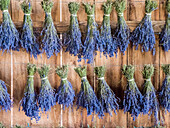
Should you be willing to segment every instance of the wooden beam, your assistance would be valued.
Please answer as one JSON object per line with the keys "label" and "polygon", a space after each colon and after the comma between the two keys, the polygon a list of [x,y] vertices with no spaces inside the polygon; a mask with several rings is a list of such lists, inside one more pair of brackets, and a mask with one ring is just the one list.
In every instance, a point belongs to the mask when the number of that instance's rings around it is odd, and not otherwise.
{"label": "wooden beam", "polygon": [[[68,23],[64,22],[56,22],[54,23],[57,28],[58,33],[64,33],[68,30],[69,26],[69,23],[67,22]],[[152,21],[153,26],[155,33],[157,33],[161,32],[162,29],[165,23],[165,21]],[[135,27],[140,23],[137,21],[126,21],[128,25],[131,30],[135,29]],[[43,22],[33,22],[34,28],[37,28],[37,30],[41,30],[42,26],[43,26]],[[86,28],[86,24],[88,23],[85,22],[79,22],[82,33],[85,33]],[[21,28],[22,26],[22,22],[16,22],[18,23],[13,23],[15,24],[17,28]],[[111,25],[113,29],[116,27],[116,22],[111,22]],[[97,22],[100,27],[101,23],[102,22]]]}

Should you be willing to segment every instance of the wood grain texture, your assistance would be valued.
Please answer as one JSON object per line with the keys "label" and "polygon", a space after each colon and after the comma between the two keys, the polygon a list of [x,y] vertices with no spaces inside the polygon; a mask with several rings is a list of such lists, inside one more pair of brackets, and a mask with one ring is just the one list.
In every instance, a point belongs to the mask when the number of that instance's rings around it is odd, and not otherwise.
{"label": "wood grain texture", "polygon": [[[14,94],[14,103],[13,107],[14,111],[14,115],[13,120],[15,125],[27,126],[28,124],[32,127],[59,127],[61,123],[61,108],[58,104],[52,108],[48,115],[42,114],[41,120],[37,123],[29,118],[25,116],[24,112],[19,112],[19,102],[23,96],[25,86],[27,78],[26,66],[28,62],[35,63],[39,69],[44,64],[50,65],[52,67],[48,77],[53,88],[58,89],[61,79],[55,74],[55,68],[60,65],[61,61],[60,60],[62,57],[62,64],[69,64],[69,71],[68,80],[71,82],[76,94],[80,91],[81,85],[81,81],[74,68],[81,65],[87,65],[87,76],[88,80],[96,92],[97,88],[97,80],[93,70],[94,66],[106,65],[106,73],[105,78],[108,84],[116,95],[121,99],[120,105],[122,105],[123,98],[126,87],[126,80],[121,73],[121,69],[124,64],[131,64],[135,65],[135,80],[141,92],[143,88],[143,80],[141,72],[144,64],[154,64],[155,68],[155,72],[152,81],[157,91],[162,86],[162,82],[165,76],[161,68],[161,64],[170,64],[170,51],[165,53],[159,45],[158,33],[160,32],[165,22],[165,1],[161,0],[157,0],[159,7],[152,15],[153,25],[154,30],[156,33],[156,54],[154,57],[151,52],[143,53],[139,50],[136,51],[130,44],[124,56],[119,52],[117,58],[115,57],[106,59],[103,55],[98,54],[95,59],[95,63],[91,65],[88,65],[83,61],[79,63],[77,61],[77,57],[71,56],[65,52],[65,48],[63,48],[62,55],[54,56],[49,59],[47,59],[45,54],[39,55],[37,59],[31,58],[29,54],[22,49],[20,52],[13,52],[13,73],[14,88],[13,86]],[[70,108],[66,108],[63,112],[63,127],[74,128],[87,127],[87,125],[94,127],[101,128],[104,126],[107,128],[114,128],[118,127],[129,128],[143,126],[154,126],[154,117],[148,118],[148,115],[140,115],[134,123],[128,112],[124,114],[123,110],[119,110],[116,116],[113,112],[113,117],[107,114],[103,119],[99,119],[95,114],[92,122],[93,116],[87,116],[87,110],[76,110],[76,105],[74,105],[73,110]],[[57,29],[58,33],[65,33],[68,29],[70,20],[70,16],[68,8],[68,2],[73,1],[82,2],[82,0],[67,0],[63,1],[60,7],[60,0],[54,0],[54,6],[52,10],[52,16]],[[125,19],[131,30],[133,30],[143,18],[145,13],[145,4],[143,0],[127,0],[127,8],[124,14]],[[4,53],[0,58],[0,78],[9,85],[11,84],[11,68],[10,53]],[[45,15],[43,10],[40,4],[41,0],[35,0],[31,2],[33,9],[31,16],[33,21],[33,24],[37,31],[41,31]],[[11,4],[9,10],[11,16],[17,28],[22,28],[23,13],[20,7],[20,1],[16,0],[11,0]],[[78,13],[78,19],[83,37],[86,36],[87,15],[86,14],[84,8],[81,3]],[[103,17],[103,11],[101,10],[101,6],[105,0],[83,0],[83,2],[88,2],[96,4],[95,18],[100,27]],[[0,120],[5,126],[10,127],[11,117],[10,112],[0,111]],[[160,111],[159,116],[162,125],[170,128],[170,115],[163,112],[165,111]],[[114,8],[110,16],[111,20],[111,25],[114,30],[117,22],[117,15]],[[35,82],[35,90],[39,92],[41,81],[38,73],[36,73],[34,78]],[[62,15],[62,22],[60,22],[60,15]],[[10,86],[8,86],[8,91],[10,94]],[[2,21],[2,15],[0,15],[0,21]]]}

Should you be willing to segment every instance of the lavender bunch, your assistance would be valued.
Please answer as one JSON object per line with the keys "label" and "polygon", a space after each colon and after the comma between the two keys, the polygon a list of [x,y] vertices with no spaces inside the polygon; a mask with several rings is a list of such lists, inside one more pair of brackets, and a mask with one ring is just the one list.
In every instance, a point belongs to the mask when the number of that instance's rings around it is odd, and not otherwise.
{"label": "lavender bunch", "polygon": [[134,66],[130,65],[124,65],[122,69],[122,73],[123,73],[127,80],[127,85],[126,90],[124,96],[123,104],[124,112],[129,112],[133,118],[134,122],[136,118],[137,118],[141,111],[141,109],[143,97],[141,93],[138,88],[134,79],[134,74],[135,70]]}
{"label": "lavender bunch", "polygon": [[103,111],[106,113],[109,113],[112,117],[112,112],[114,109],[115,114],[117,114],[116,111],[116,109],[119,109],[118,100],[119,100],[115,95],[114,93],[106,82],[104,78],[104,77],[106,70],[104,66],[99,66],[101,67],[95,67],[94,69],[96,76],[97,74],[98,80],[98,85],[97,96],[99,100],[100,104],[101,103]]}
{"label": "lavender bunch", "polygon": [[40,92],[38,96],[38,100],[39,108],[41,108],[42,113],[43,111],[47,112],[50,111],[53,106],[56,105],[55,96],[54,88],[53,90],[51,86],[51,85],[48,79],[48,75],[50,68],[49,66],[45,65],[43,66],[39,69],[38,70],[39,76],[40,74],[41,81],[41,85]]}
{"label": "lavender bunch", "polygon": [[1,110],[1,109],[7,111],[8,109],[9,111],[12,105],[12,102],[10,98],[10,94],[8,92],[6,85],[4,81],[0,80],[0,112]]}
{"label": "lavender bunch", "polygon": [[162,84],[161,91],[159,93],[159,102],[162,107],[167,111],[170,112],[170,64],[166,64],[168,65],[162,65],[162,69],[166,76],[166,77]]}
{"label": "lavender bunch", "polygon": [[108,56],[113,57],[115,52],[116,55],[117,53],[117,44],[113,43],[113,38],[111,32],[110,17],[110,13],[112,12],[113,4],[110,0],[109,0],[103,4],[102,7],[102,8],[104,12],[103,20],[101,28],[101,39],[104,43],[104,50],[103,52],[106,57]]}
{"label": "lavender bunch", "polygon": [[42,49],[46,54],[48,59],[49,58],[55,53],[57,55],[60,51],[61,47],[60,40],[57,34],[56,28],[55,28],[51,14],[51,10],[53,6],[53,2],[49,0],[43,0],[41,3],[41,5],[45,12],[45,20],[43,30],[41,32]]}
{"label": "lavender bunch", "polygon": [[71,2],[68,4],[70,15],[71,13],[70,20],[70,24],[68,32],[65,35],[64,44],[67,46],[66,51],[67,52],[71,53],[70,54],[75,56],[79,54],[79,53],[82,48],[81,36],[81,32],[79,26],[78,20],[77,17],[77,13],[79,9],[79,4],[76,2]]}
{"label": "lavender bunch", "polygon": [[163,29],[162,30],[161,34],[159,36],[159,40],[160,38],[159,43],[159,44],[163,46],[164,50],[165,51],[166,51],[170,50],[170,0],[167,0],[166,5],[167,17],[166,22]]}
{"label": "lavender bunch", "polygon": [[99,113],[99,118],[102,112],[103,112],[101,108],[101,105],[96,96],[93,90],[93,89],[89,83],[89,81],[87,79],[87,67],[78,67],[76,68],[75,69],[76,73],[80,76],[81,80],[81,89],[77,96],[77,102],[76,100],[77,109],[81,108],[79,107],[86,108],[87,110],[87,116],[91,115],[93,113]]}
{"label": "lavender bunch", "polygon": [[65,109],[65,105],[67,107],[71,106],[69,105],[73,106],[74,96],[75,98],[75,93],[72,87],[72,84],[67,80],[68,72],[68,65],[65,65],[61,67],[57,67],[56,71],[57,75],[61,77],[61,82],[59,88],[57,89],[56,98],[56,102],[57,100],[58,104],[62,104],[63,105],[63,109]]}
{"label": "lavender bunch", "polygon": [[[117,46],[119,47],[121,52],[124,54],[128,46],[128,45],[130,42],[129,40],[130,30],[127,25],[124,18],[123,13],[126,8],[126,1],[124,0],[117,0],[113,2],[113,6],[114,6],[117,13],[118,19],[117,28],[116,26],[115,32],[113,36],[114,39],[112,44],[113,46],[111,47],[116,48],[117,48]],[[115,49],[116,53],[118,52]]]}
{"label": "lavender bunch", "polygon": [[153,55],[155,55],[155,44],[156,44],[155,40],[154,31],[152,26],[151,15],[152,12],[157,9],[157,5],[156,1],[149,0],[145,0],[145,15],[141,22],[139,24],[136,28],[132,33],[130,39],[133,43],[133,46],[136,46],[136,50],[138,49],[139,43],[142,47],[142,52],[144,51],[148,52],[149,50],[152,51],[153,49]]}
{"label": "lavender bunch", "polygon": [[0,50],[3,49],[3,53],[5,51],[9,52],[10,49],[19,51],[19,34],[16,28],[15,27],[14,23],[13,23],[9,13],[8,11],[9,3],[10,5],[10,0],[0,0],[0,8],[3,13],[3,20],[1,25],[0,26]]}
{"label": "lavender bunch", "polygon": [[[22,107],[22,111],[24,111],[26,116],[31,117],[31,119],[35,118],[36,121],[39,121],[40,118],[39,113],[39,108],[37,103],[36,94],[34,91],[34,75],[36,72],[36,66],[33,64],[27,64],[27,69],[28,75],[26,87],[25,86],[24,96],[20,102],[20,107]],[[19,109],[20,111],[20,108]]]}
{"label": "lavender bunch", "polygon": [[24,49],[26,49],[27,52],[30,53],[31,57],[33,54],[34,58],[37,58],[37,55],[41,53],[40,49],[39,48],[39,43],[38,45],[35,35],[34,37],[33,29],[32,20],[30,14],[32,10],[32,8],[30,2],[31,1],[26,1],[26,0],[22,2],[21,5],[21,9],[23,10],[24,14],[24,20],[21,36],[21,41],[20,39],[21,45]]}
{"label": "lavender bunch", "polygon": [[98,54],[97,53],[96,51],[104,52],[102,51],[104,51],[103,46],[104,44],[101,39],[99,31],[97,27],[98,26],[96,22],[95,21],[95,15],[94,17],[95,9],[95,5],[91,5],[87,3],[83,3],[83,4],[85,8],[85,12],[87,13],[87,29],[86,38],[84,42],[84,46],[83,44],[81,55],[80,53],[78,56],[80,62],[83,58],[85,61],[88,60],[87,64],[88,63],[93,63],[94,59],[94,56]]}
{"label": "lavender bunch", "polygon": [[[158,101],[156,95],[155,89],[151,81],[151,78],[154,73],[154,69],[153,65],[145,65],[142,73],[143,75],[144,81],[145,79],[144,83],[143,88],[144,86],[143,91],[143,103],[142,110],[143,114],[147,114],[151,115],[154,111],[154,115],[157,122],[158,120],[158,114],[159,106]],[[150,110],[150,114],[149,112]]]}

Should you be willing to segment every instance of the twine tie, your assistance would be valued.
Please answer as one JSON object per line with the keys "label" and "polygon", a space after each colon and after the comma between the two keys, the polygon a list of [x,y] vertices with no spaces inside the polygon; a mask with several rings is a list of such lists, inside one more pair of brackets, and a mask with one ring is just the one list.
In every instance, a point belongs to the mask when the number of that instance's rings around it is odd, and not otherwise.
{"label": "twine tie", "polygon": [[150,78],[148,79],[143,79],[146,81],[150,81],[152,79]]}
{"label": "twine tie", "polygon": [[63,78],[61,79],[62,81],[67,80],[67,78]]}
{"label": "twine tie", "polygon": [[31,78],[35,77],[33,75],[28,75],[27,77]]}
{"label": "twine tie", "polygon": [[8,10],[3,10],[3,13],[8,12]]}
{"label": "twine tie", "polygon": [[99,80],[104,80],[104,77],[100,77],[100,78],[97,79]]}
{"label": "twine tie", "polygon": [[151,13],[144,13],[147,15],[151,16]]}
{"label": "twine tie", "polygon": [[86,79],[88,78],[85,76],[80,78],[83,79],[81,80]]}
{"label": "twine tie", "polygon": [[76,17],[77,17],[77,14],[71,14],[71,16]]}
{"label": "twine tie", "polygon": [[122,13],[118,13],[118,16],[124,16],[124,14]]}
{"label": "twine tie", "polygon": [[46,77],[42,78],[40,79],[43,80],[47,79],[47,77]]}
{"label": "twine tie", "polygon": [[133,79],[128,80],[129,82],[134,81],[134,77]]}
{"label": "twine tie", "polygon": [[88,15],[86,16],[93,17],[94,17],[94,15]]}
{"label": "twine tie", "polygon": [[109,18],[110,14],[104,14],[104,16],[108,16]]}
{"label": "twine tie", "polygon": [[24,13],[25,16],[29,16],[31,14],[28,14]]}

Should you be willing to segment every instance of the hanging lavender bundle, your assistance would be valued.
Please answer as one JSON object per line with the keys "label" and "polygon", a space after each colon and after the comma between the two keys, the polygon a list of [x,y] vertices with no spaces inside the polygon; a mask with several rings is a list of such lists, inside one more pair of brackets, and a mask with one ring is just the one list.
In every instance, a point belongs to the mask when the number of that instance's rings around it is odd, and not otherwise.
{"label": "hanging lavender bundle", "polygon": [[0,8],[3,13],[3,20],[1,25],[0,26],[0,50],[3,49],[3,53],[5,51],[9,52],[10,49],[19,51],[19,34],[16,28],[15,27],[14,23],[13,23],[9,13],[8,11],[9,3],[10,5],[10,0],[0,0]]}
{"label": "hanging lavender bundle", "polygon": [[56,28],[55,28],[51,14],[51,10],[53,6],[53,2],[49,0],[43,0],[41,3],[41,5],[45,12],[45,20],[43,30],[41,32],[41,36],[42,46],[43,52],[44,50],[47,56],[47,58],[50,58],[55,52],[56,56],[60,51],[61,47],[60,40],[57,34]]}
{"label": "hanging lavender bundle", "polygon": [[[24,96],[20,102],[20,107],[22,107],[22,111],[24,111],[26,116],[31,117],[32,120],[34,117],[37,122],[40,118],[39,113],[39,108],[37,104],[36,93],[35,95],[34,88],[34,75],[36,71],[36,66],[33,64],[27,64],[27,69],[28,75],[27,82],[24,93]],[[20,108],[19,109],[20,111]]]}
{"label": "hanging lavender bundle", "polygon": [[41,53],[40,49],[39,48],[39,43],[38,45],[35,35],[34,37],[33,29],[32,20],[30,14],[32,10],[32,8],[30,2],[31,1],[24,1],[21,3],[21,7],[24,13],[24,20],[21,36],[21,46],[25,49],[26,49],[27,52],[30,53],[31,57],[33,54],[34,58],[37,58],[37,55]]}
{"label": "hanging lavender bundle", "polygon": [[166,64],[168,65],[162,65],[162,69],[166,76],[166,77],[162,84],[161,91],[159,93],[159,102],[162,107],[167,111],[170,112],[170,64]]}
{"label": "hanging lavender bundle", "polygon": [[159,43],[159,44],[163,46],[164,50],[165,51],[166,51],[170,50],[170,0],[167,0],[166,5],[167,17],[166,22],[162,31],[160,35],[159,36],[159,40],[160,38]]}
{"label": "hanging lavender bundle", "polygon": [[70,54],[75,56],[79,54],[80,50],[81,48],[82,50],[81,34],[81,33],[78,22],[77,17],[77,13],[79,9],[79,4],[76,2],[71,2],[68,4],[70,15],[71,13],[70,20],[70,24],[69,29],[65,36],[64,41],[64,43],[67,47],[66,52],[69,52]]}
{"label": "hanging lavender bundle", "polygon": [[6,111],[9,110],[10,110],[12,103],[10,98],[10,94],[8,93],[6,85],[4,81],[0,80],[0,112],[1,110],[1,109]]}
{"label": "hanging lavender bundle", "polygon": [[95,5],[91,5],[87,3],[84,3],[85,11],[87,14],[87,28],[86,39],[85,39],[81,54],[78,55],[79,59],[80,62],[83,58],[85,61],[88,60],[87,64],[88,63],[93,63],[94,59],[94,56],[98,54],[97,53],[96,51],[104,52],[103,47],[104,43],[102,42],[99,31],[97,28],[97,23],[95,21],[95,15],[94,17],[95,9]]}
{"label": "hanging lavender bundle", "polygon": [[39,108],[41,108],[41,111],[44,112],[44,111],[46,112],[50,111],[52,107],[56,104],[55,98],[55,94],[54,89],[52,89],[51,85],[48,79],[48,75],[50,68],[49,66],[45,65],[43,66],[39,69],[38,70],[39,76],[40,74],[41,81],[41,85],[40,92],[38,96],[38,100]]}
{"label": "hanging lavender bundle", "polygon": [[81,80],[81,89],[77,96],[77,102],[76,100],[77,109],[81,108],[79,107],[86,108],[87,110],[87,114],[88,116],[92,114],[93,113],[99,113],[99,117],[102,116],[103,116],[103,110],[101,109],[101,105],[96,96],[93,90],[93,89],[89,83],[89,81],[87,79],[87,67],[79,67],[75,68],[76,73],[80,76]]}
{"label": "hanging lavender bundle", "polygon": [[137,118],[141,111],[141,109],[143,97],[141,93],[138,88],[134,79],[134,74],[135,70],[134,66],[130,65],[124,65],[122,69],[122,73],[123,73],[127,80],[127,85],[126,90],[124,96],[123,104],[124,112],[129,112],[133,118],[134,122],[136,118]]}
{"label": "hanging lavender bundle", "polygon": [[106,57],[108,56],[113,57],[115,52],[116,55],[117,53],[117,46],[114,42],[113,44],[113,38],[111,32],[110,17],[110,13],[112,12],[113,4],[110,0],[109,0],[103,4],[102,8],[104,12],[103,20],[101,28],[101,39],[104,43],[104,50],[103,52]]}
{"label": "hanging lavender bundle", "polygon": [[115,45],[119,47],[121,52],[124,54],[128,46],[128,45],[130,42],[129,40],[130,30],[127,25],[124,18],[123,13],[126,8],[126,1],[124,0],[115,0],[117,1],[113,2],[113,6],[114,6],[117,13],[118,19],[117,27],[116,28],[113,36],[114,40],[112,44],[113,45],[112,48],[116,48]]}
{"label": "hanging lavender bundle", "polygon": [[56,71],[57,75],[59,75],[61,78],[61,82],[59,88],[57,89],[56,98],[56,102],[57,100],[58,104],[62,104],[63,105],[63,109],[65,109],[65,105],[67,107],[71,106],[69,105],[73,106],[74,96],[75,98],[75,93],[70,82],[67,80],[68,72],[68,65],[65,65],[61,67],[57,67]]}
{"label": "hanging lavender bundle", "polygon": [[152,51],[153,49],[153,55],[155,55],[155,44],[156,44],[155,40],[154,31],[152,26],[151,15],[152,12],[157,9],[157,5],[156,1],[149,0],[145,0],[145,15],[143,19],[132,33],[130,38],[131,42],[132,40],[133,46],[136,46],[136,50],[138,49],[139,43],[142,47],[142,52],[144,51],[148,52],[149,50]]}
{"label": "hanging lavender bundle", "polygon": [[[145,65],[142,73],[143,74],[144,82],[143,88],[144,86],[143,93],[143,106],[142,110],[143,114],[147,114],[151,115],[154,111],[154,115],[157,122],[158,120],[158,114],[159,106],[158,101],[156,95],[155,89],[151,81],[151,78],[154,72],[154,68],[153,65]],[[150,114],[149,112],[150,110]]]}
{"label": "hanging lavender bundle", "polygon": [[95,67],[94,69],[96,76],[97,74],[98,80],[98,85],[97,96],[102,106],[103,110],[105,113],[109,113],[112,117],[112,112],[114,109],[115,114],[117,114],[116,111],[116,109],[119,109],[118,101],[118,97],[117,99],[114,93],[106,82],[104,78],[104,77],[106,70],[104,66],[99,66],[101,67]]}

